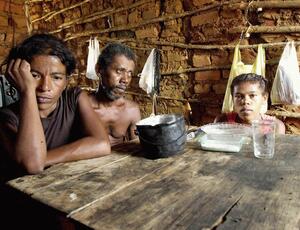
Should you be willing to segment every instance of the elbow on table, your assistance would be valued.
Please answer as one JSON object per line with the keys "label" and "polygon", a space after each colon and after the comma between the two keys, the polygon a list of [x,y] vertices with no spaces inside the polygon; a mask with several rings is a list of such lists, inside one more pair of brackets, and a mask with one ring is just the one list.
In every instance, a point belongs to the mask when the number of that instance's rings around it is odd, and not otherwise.
{"label": "elbow on table", "polygon": [[36,160],[31,160],[33,161],[24,162],[23,165],[24,168],[28,174],[38,174],[44,171],[44,166],[45,166],[44,162]]}
{"label": "elbow on table", "polygon": [[111,154],[111,146],[109,142],[107,141],[102,141],[95,146],[96,148],[96,156],[94,157],[99,157]]}
{"label": "elbow on table", "polygon": [[111,154],[111,146],[109,142],[106,142],[102,144],[102,151],[103,149],[102,153],[103,157],[105,155],[107,155]]}
{"label": "elbow on table", "polygon": [[21,166],[22,165],[25,171],[29,174],[38,174],[44,171],[45,165],[45,161],[42,159],[37,159],[29,158],[31,159],[19,160],[17,158],[17,160]]}

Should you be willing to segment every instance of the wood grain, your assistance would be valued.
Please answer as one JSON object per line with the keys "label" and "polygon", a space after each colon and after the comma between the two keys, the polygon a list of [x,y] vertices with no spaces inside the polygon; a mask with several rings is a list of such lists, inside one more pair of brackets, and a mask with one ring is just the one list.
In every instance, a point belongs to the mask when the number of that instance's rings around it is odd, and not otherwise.
{"label": "wood grain", "polygon": [[9,186],[30,196],[35,200],[47,205],[63,213],[69,218],[94,229],[264,229],[300,229],[300,167],[300,137],[293,135],[282,135],[276,137],[276,146],[274,159],[268,160],[257,159],[253,155],[252,143],[245,145],[239,153],[232,153],[203,151],[192,146],[186,146],[184,153],[168,158],[150,160],[143,157],[143,150],[137,141],[131,143],[114,147],[112,155],[106,157],[53,166],[40,175],[23,177],[9,182]]}

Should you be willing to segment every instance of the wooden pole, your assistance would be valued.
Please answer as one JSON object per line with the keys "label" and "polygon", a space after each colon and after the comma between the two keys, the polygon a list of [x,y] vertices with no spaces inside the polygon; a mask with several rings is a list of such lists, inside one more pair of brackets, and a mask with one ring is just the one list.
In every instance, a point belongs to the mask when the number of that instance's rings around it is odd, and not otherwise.
{"label": "wooden pole", "polygon": [[29,9],[28,4],[25,3],[24,6],[25,15],[26,19],[26,23],[28,32],[28,34],[31,34],[33,27],[32,29],[32,24],[30,18]]}
{"label": "wooden pole", "polygon": [[91,1],[89,0],[84,0],[84,1],[70,6],[62,9],[58,11],[52,11],[41,17],[31,21],[33,22],[31,23],[34,23],[41,20],[45,19],[45,21],[47,21],[54,17],[54,16],[62,13],[69,10],[77,7],[87,3]]}
{"label": "wooden pole", "polygon": [[28,4],[34,3],[45,2],[51,2],[54,0],[27,0],[23,3]]}
{"label": "wooden pole", "polygon": [[295,112],[281,111],[272,110],[268,110],[267,113],[269,115],[276,116],[285,117],[300,118],[300,113]]}
{"label": "wooden pole", "polygon": [[[71,40],[74,39],[81,37],[87,37],[91,36],[95,34],[102,34],[110,32],[128,30],[133,29],[144,26],[150,24],[158,23],[160,22],[172,20],[192,15],[200,12],[205,11],[219,7],[224,5],[229,4],[236,1],[228,1],[226,2],[220,3],[218,2],[213,4],[209,6],[194,10],[176,14],[167,15],[148,20],[138,23],[127,25],[105,29],[92,30],[80,33],[76,33],[66,38],[65,41]],[[57,33],[61,31],[61,29],[53,31],[49,32],[51,33]]]}
{"label": "wooden pole", "polygon": [[250,28],[246,27],[234,27],[227,32],[231,34],[240,33],[247,30],[248,28],[248,33],[299,33],[300,31],[300,26],[250,26]]}
{"label": "wooden pole", "polygon": [[244,2],[231,4],[224,7],[226,9],[245,9],[249,7],[252,8],[293,8],[300,8],[300,2],[299,0],[295,0],[293,1],[254,1],[250,3],[248,2]]}
{"label": "wooden pole", "polygon": [[[133,43],[146,45],[167,46],[182,48],[187,49],[200,49],[204,50],[221,49],[219,50],[228,49],[234,49],[236,45],[237,44],[225,45],[201,45],[185,43],[172,42],[164,41],[153,41],[145,39],[144,40],[138,39],[116,39],[104,37],[97,37],[99,41],[113,42],[128,43]],[[262,44],[262,47],[265,48],[280,46],[285,46],[287,42],[278,42],[274,43],[268,43]],[[239,45],[239,48],[242,49],[257,48],[259,44],[255,44],[251,45]],[[300,45],[300,41],[296,41],[294,42],[295,46]],[[150,51],[153,48],[149,48]]]}
{"label": "wooden pole", "polygon": [[49,17],[44,20],[47,21],[54,17],[54,16],[62,13],[66,11],[77,7],[87,3],[91,1],[89,0],[85,0],[83,1],[78,3],[70,6],[68,7],[55,12],[48,16]]}
{"label": "wooden pole", "polygon": [[92,13],[94,14],[86,15],[84,16],[68,22],[62,24],[58,27],[60,31],[64,29],[68,28],[74,25],[77,25],[95,21],[100,18],[103,18],[112,15],[112,14],[127,10],[138,7],[139,6],[149,2],[153,0],[142,0],[127,6],[118,8],[117,9],[113,8],[111,8],[98,12]]}
{"label": "wooden pole", "polygon": [[225,66],[210,66],[190,68],[178,70],[167,72],[161,73],[162,76],[171,75],[179,75],[179,74],[195,72],[202,71],[213,70],[217,70],[230,69],[231,67],[231,65],[227,65]]}

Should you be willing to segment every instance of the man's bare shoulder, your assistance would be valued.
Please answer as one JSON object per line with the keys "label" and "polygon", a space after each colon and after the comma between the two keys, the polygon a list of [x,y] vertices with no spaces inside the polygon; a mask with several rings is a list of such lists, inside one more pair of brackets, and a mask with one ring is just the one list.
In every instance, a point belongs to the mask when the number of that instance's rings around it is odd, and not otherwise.
{"label": "man's bare shoulder", "polygon": [[131,100],[127,99],[125,99],[126,109],[125,107],[126,112],[125,113],[129,116],[131,121],[135,123],[136,122],[140,120],[141,119],[141,115],[139,105],[135,102]]}
{"label": "man's bare shoulder", "polygon": [[129,109],[138,109],[139,111],[139,105],[135,102],[131,100],[127,99],[125,99],[126,107]]}

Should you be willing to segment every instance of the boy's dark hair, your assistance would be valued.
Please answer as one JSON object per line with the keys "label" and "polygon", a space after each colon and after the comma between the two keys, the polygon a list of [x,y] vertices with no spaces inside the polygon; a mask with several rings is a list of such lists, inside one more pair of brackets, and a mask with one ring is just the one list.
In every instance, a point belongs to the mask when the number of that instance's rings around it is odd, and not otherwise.
{"label": "boy's dark hair", "polygon": [[72,53],[67,47],[65,43],[60,39],[50,34],[41,33],[43,34],[35,34],[27,38],[23,42],[11,49],[4,63],[7,64],[13,59],[24,59],[30,63],[35,55],[49,55],[58,57],[62,63],[66,66],[66,72],[68,76],[74,71],[76,66],[76,62],[74,57]]}
{"label": "boy's dark hair", "polygon": [[114,57],[118,55],[123,55],[130,60],[131,60],[135,62],[136,60],[136,58],[134,52],[128,47],[127,46],[120,43],[110,43],[106,45],[99,56],[97,62],[98,67],[101,69],[106,70],[106,69],[112,62]]}
{"label": "boy's dark hair", "polygon": [[257,74],[252,73],[249,73],[245,74],[241,74],[235,77],[232,82],[230,88],[231,86],[231,94],[233,97],[234,87],[240,84],[245,82],[258,83],[259,85],[259,87],[262,91],[263,95],[269,94],[268,93],[268,80],[262,76]]}

